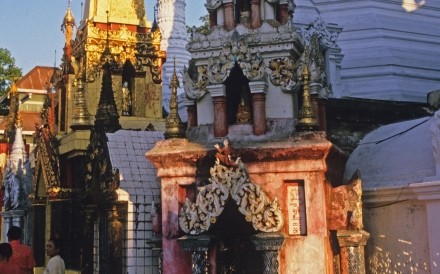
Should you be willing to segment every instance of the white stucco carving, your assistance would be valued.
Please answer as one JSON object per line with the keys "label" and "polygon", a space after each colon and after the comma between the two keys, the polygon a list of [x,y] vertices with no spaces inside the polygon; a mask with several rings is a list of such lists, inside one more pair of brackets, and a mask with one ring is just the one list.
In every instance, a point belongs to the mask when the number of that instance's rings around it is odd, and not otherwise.
{"label": "white stucco carving", "polygon": [[[171,94],[170,81],[175,67],[179,82],[182,82],[182,75],[184,66],[188,66],[188,62],[190,59],[190,53],[186,50],[187,40],[185,13],[186,4],[184,0],[162,0],[158,2],[158,25],[162,34],[161,49],[167,51],[167,60],[162,67],[162,75],[163,81],[162,85],[163,107],[168,110],[169,106],[169,102]],[[183,88],[179,87],[177,92],[179,94],[183,93]],[[174,60],[176,61],[174,65]]]}

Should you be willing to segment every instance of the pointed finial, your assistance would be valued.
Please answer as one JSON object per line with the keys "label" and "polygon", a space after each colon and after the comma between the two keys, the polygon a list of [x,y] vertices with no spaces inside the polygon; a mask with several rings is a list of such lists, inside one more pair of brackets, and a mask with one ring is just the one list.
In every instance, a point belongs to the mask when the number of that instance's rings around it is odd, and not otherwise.
{"label": "pointed finial", "polygon": [[157,19],[157,15],[158,9],[157,7],[158,5],[157,3],[154,7],[154,11],[153,14],[154,18],[152,26],[152,29],[151,29],[153,32],[158,29]]}
{"label": "pointed finial", "polygon": [[174,59],[174,68],[172,77],[170,85],[171,90],[170,107],[170,113],[166,119],[165,126],[166,127],[164,135],[166,139],[171,138],[185,138],[185,129],[181,119],[178,113],[178,106],[177,89],[179,86],[179,82],[176,71],[176,64],[177,62],[175,57]]}
{"label": "pointed finial", "polygon": [[106,41],[108,47],[109,44],[109,12],[107,9],[106,13],[107,19],[107,26]]}
{"label": "pointed finial", "polygon": [[176,69],[177,62],[175,56],[174,58],[174,65],[173,72],[170,84],[170,88],[177,87],[175,88],[179,88],[180,86],[180,84],[177,76]]}
{"label": "pointed finial", "polygon": [[80,16],[81,20],[80,23],[82,23],[84,19],[83,16],[83,2],[81,2],[81,18]]}
{"label": "pointed finial", "polygon": [[299,111],[299,121],[296,129],[303,131],[308,130],[318,130],[319,126],[317,119],[317,115],[316,115],[314,106],[313,106],[310,94],[309,79],[310,75],[308,66],[309,64],[308,48],[306,47],[304,51],[304,59],[302,75],[303,81],[303,96],[302,94],[303,101],[302,105]]}

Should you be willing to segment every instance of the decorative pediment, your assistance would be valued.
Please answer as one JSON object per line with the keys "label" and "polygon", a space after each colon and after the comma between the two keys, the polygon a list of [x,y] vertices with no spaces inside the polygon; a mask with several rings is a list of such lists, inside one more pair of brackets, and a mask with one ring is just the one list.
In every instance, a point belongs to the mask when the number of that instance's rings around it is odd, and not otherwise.
{"label": "decorative pediment", "polygon": [[254,184],[250,179],[244,164],[239,158],[236,166],[227,167],[218,162],[210,170],[211,178],[209,179],[210,184],[198,188],[198,195],[194,204],[187,198],[179,213],[179,223],[180,227],[185,233],[195,235],[208,231],[211,224],[216,222],[218,216],[220,216],[225,206],[228,199],[232,199],[238,207],[239,212],[245,216],[246,221],[252,223],[255,230],[263,232],[275,232],[280,230],[283,224],[283,219],[282,212],[277,199],[271,201],[261,189],[259,185]]}
{"label": "decorative pediment", "polygon": [[234,67],[236,63],[238,64],[246,78],[251,81],[260,80],[264,79],[265,75],[265,65],[262,56],[259,51],[252,52],[248,45],[244,36],[240,36],[238,32],[234,31],[231,36],[226,42],[218,57],[211,56],[208,61],[208,77],[210,84],[216,84],[223,83],[228,78],[232,68]]}

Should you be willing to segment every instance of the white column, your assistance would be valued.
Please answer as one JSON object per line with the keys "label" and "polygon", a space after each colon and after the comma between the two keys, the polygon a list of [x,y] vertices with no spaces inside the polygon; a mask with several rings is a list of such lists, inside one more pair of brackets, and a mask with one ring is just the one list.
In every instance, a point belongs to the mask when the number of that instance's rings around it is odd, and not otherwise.
{"label": "white column", "polygon": [[158,0],[158,25],[162,34],[161,49],[167,51],[167,60],[163,65],[162,71],[163,83],[162,91],[163,95],[163,106],[169,111],[169,102],[171,93],[170,82],[174,67],[174,58],[176,61],[176,70],[180,85],[177,91],[178,95],[184,92],[182,81],[182,74],[184,66],[188,67],[188,63],[191,57],[189,52],[186,50],[187,40],[185,13],[185,9],[186,5],[184,0]]}

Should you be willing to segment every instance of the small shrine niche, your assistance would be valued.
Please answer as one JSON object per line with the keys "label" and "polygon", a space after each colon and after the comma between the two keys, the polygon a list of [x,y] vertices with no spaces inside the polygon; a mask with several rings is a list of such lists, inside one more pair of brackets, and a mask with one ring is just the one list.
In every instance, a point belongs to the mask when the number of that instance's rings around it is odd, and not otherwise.
{"label": "small shrine niche", "polygon": [[238,0],[237,2],[236,0],[235,13],[235,22],[238,24],[242,24],[247,26],[249,25],[251,20],[251,16],[250,1],[248,0]]}
{"label": "small shrine niche", "polygon": [[134,114],[133,103],[134,84],[135,74],[136,72],[134,67],[131,63],[130,61],[126,61],[122,69],[122,75],[121,102],[121,115],[124,116],[131,116]]}
{"label": "small shrine niche", "polygon": [[227,117],[228,125],[239,123],[250,123],[252,120],[252,114],[251,95],[249,85],[249,81],[243,74],[241,70],[237,64],[231,71],[230,77],[225,81],[226,93]]}

